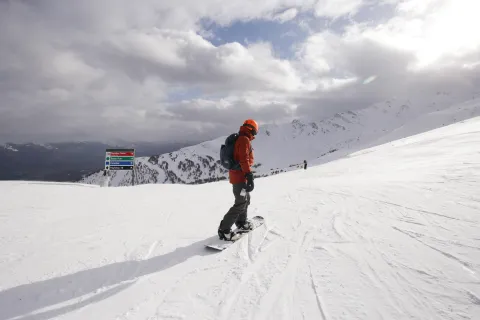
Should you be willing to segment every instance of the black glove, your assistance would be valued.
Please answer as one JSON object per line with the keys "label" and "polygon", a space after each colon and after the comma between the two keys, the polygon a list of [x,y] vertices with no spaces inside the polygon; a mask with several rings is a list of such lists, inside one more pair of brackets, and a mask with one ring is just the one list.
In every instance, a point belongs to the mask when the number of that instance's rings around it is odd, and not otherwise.
{"label": "black glove", "polygon": [[247,192],[251,192],[254,188],[254,178],[252,173],[250,172],[244,175],[247,180],[246,185],[246,190]]}

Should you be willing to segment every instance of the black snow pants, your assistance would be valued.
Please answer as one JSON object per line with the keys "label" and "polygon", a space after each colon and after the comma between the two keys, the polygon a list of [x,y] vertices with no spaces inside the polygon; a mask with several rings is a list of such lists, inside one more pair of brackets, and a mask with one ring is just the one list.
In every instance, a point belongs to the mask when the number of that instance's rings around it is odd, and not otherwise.
{"label": "black snow pants", "polygon": [[225,215],[219,226],[219,230],[229,230],[234,224],[238,225],[242,225],[247,219],[247,211],[250,204],[250,193],[247,192],[243,197],[240,193],[245,186],[244,182],[240,184],[233,184],[232,187],[235,200],[234,204]]}

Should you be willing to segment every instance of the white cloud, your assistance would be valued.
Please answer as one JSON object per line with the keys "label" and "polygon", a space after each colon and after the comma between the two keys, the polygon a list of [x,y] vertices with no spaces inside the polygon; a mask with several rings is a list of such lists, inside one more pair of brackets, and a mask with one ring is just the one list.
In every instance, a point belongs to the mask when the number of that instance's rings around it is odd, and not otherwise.
{"label": "white cloud", "polygon": [[314,34],[307,38],[297,53],[297,57],[302,60],[303,65],[307,68],[308,73],[314,73],[316,76],[325,74],[330,72],[333,67],[331,64],[335,49],[334,50],[335,42],[339,41],[339,37],[329,32],[325,32]]}
{"label": "white cloud", "polygon": [[[430,97],[437,92],[447,92],[459,99],[471,97],[472,92],[478,92],[480,85],[480,38],[470,27],[475,27],[479,23],[468,10],[476,9],[476,4],[459,1],[438,1],[432,0],[426,5],[415,6],[418,1],[401,1],[397,8],[398,14],[382,25],[362,24],[351,24],[342,35],[328,30],[313,34],[302,44],[297,53],[298,64],[297,69],[302,71],[304,84],[309,84],[309,88],[314,89],[297,96],[293,101],[300,106],[297,113],[310,116],[329,116],[336,112],[363,107],[394,97],[406,97],[416,101]],[[462,17],[466,20],[461,23],[451,24]]]}
{"label": "white cloud", "polygon": [[420,70],[427,70],[455,66],[459,68],[465,66],[476,66],[480,59],[480,33],[474,31],[480,28],[480,22],[475,13],[480,5],[472,1],[440,0],[430,0],[423,2],[411,0],[399,1],[397,8],[398,14],[386,23],[381,25],[361,24],[353,24],[347,27],[345,33],[339,34],[328,31],[312,34],[300,47],[297,54],[304,77],[308,74],[307,79],[320,83],[324,81],[324,77],[333,78],[341,76],[343,79],[378,77],[374,70],[383,72],[403,74],[409,72],[413,75]]}
{"label": "white cloud", "polygon": [[351,24],[343,34],[331,30],[315,31],[298,47],[297,55],[291,60],[279,59],[268,42],[253,43],[245,46],[235,42],[215,46],[210,41],[215,35],[202,30],[200,20],[205,19],[226,25],[238,20],[261,19],[283,21],[297,20],[304,11],[312,10],[316,15],[333,19],[358,12],[367,2],[358,0],[299,1],[293,0],[250,1],[192,0],[166,1],[144,0],[65,1],[45,0],[40,2],[0,1],[0,140],[32,139],[39,140],[108,138],[121,130],[126,139],[181,139],[202,134],[222,134],[244,117],[252,115],[263,121],[291,118],[297,111],[312,117],[325,114],[325,110],[359,107],[393,95],[411,95],[446,87],[463,93],[475,87],[475,73],[479,68],[480,20],[475,17],[479,5],[475,1],[435,0],[421,1],[399,0],[395,16],[383,24]]}
{"label": "white cloud", "polygon": [[400,2],[397,8],[398,15],[385,24],[374,27],[360,28],[359,32],[369,38],[402,50],[407,50],[414,53],[417,59],[412,68],[428,67],[434,64],[440,65],[444,63],[448,63],[450,59],[466,56],[480,49],[480,33],[476,30],[480,30],[480,19],[478,19],[478,13],[480,9],[480,2],[473,0],[427,0],[423,1],[405,0]]}
{"label": "white cloud", "polygon": [[297,16],[298,12],[297,8],[292,8],[288,9],[283,12],[276,15],[275,14],[274,20],[280,21],[281,22],[285,22],[289,21],[293,19]]}
{"label": "white cloud", "polygon": [[336,18],[345,15],[350,15],[354,14],[361,8],[365,1],[363,0],[319,0],[315,6],[315,15],[322,17],[327,17]]}

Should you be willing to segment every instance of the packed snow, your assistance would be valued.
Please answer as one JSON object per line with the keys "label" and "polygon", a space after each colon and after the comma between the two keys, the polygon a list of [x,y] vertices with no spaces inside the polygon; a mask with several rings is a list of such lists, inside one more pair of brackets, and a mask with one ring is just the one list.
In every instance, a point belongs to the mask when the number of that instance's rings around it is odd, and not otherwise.
{"label": "packed snow", "polygon": [[[448,95],[439,95],[427,101],[396,100],[386,101],[361,110],[339,113],[332,117],[318,121],[296,119],[290,123],[261,125],[259,134],[253,142],[256,164],[254,170],[256,175],[265,176],[296,169],[302,165],[304,161],[320,163],[340,158],[350,153],[372,146],[402,138],[415,133],[419,133],[480,115],[480,99],[475,96],[471,99],[462,103],[452,103],[453,98]],[[135,184],[154,183],[204,183],[226,178],[229,174],[219,163],[219,150],[226,137],[222,137],[193,146],[184,148],[175,152],[151,157],[137,157],[136,162]],[[115,171],[110,174],[109,186],[127,186],[132,184],[132,176],[130,171]],[[83,178],[80,182],[99,185],[104,183],[103,170]],[[232,128],[232,132],[238,131],[238,127]],[[104,164],[99,163],[99,168]]]}
{"label": "packed snow", "polygon": [[227,181],[199,185],[157,184],[110,188],[93,185],[16,182],[0,182],[0,319],[124,319],[369,319],[480,319],[480,116],[361,151],[339,160],[256,180],[249,215],[263,215],[266,224],[222,252],[208,251],[204,245],[216,238],[217,225],[234,200]]}

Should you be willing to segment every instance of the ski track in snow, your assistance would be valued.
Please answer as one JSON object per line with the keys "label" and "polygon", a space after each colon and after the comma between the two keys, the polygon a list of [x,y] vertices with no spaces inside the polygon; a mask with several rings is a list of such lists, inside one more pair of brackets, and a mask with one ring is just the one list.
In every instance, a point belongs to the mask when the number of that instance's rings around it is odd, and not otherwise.
{"label": "ski track in snow", "polygon": [[231,188],[226,182],[195,186],[143,186],[119,188],[77,188],[71,185],[0,182],[0,194],[6,196],[0,205],[0,320],[87,319],[149,320],[158,319],[315,319],[326,320],[349,319],[480,319],[480,242],[478,234],[480,219],[478,191],[480,180],[480,117],[468,121],[371,149],[361,154],[320,166],[258,180],[252,196],[251,216],[259,214],[265,217],[265,224],[223,252],[207,251],[203,245],[216,238],[216,227],[231,203]]}

